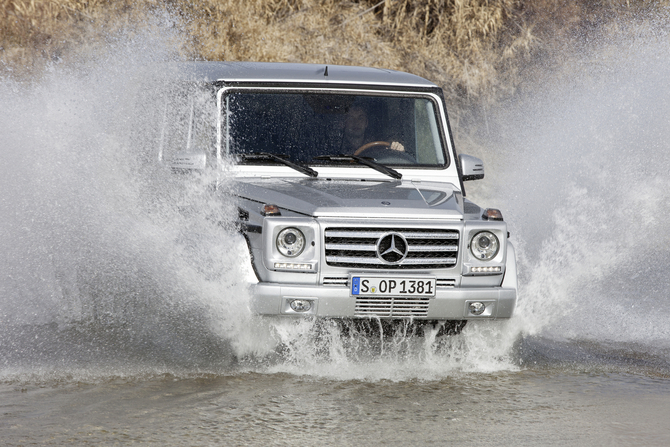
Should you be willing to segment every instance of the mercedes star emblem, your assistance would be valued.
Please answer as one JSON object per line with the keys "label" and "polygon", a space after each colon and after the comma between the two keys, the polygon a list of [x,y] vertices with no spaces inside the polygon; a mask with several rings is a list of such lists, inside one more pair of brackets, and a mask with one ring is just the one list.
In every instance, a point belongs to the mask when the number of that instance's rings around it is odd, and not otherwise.
{"label": "mercedes star emblem", "polygon": [[408,243],[402,234],[398,233],[387,233],[380,237],[376,245],[377,257],[385,263],[388,264],[398,264],[406,258],[409,250]]}

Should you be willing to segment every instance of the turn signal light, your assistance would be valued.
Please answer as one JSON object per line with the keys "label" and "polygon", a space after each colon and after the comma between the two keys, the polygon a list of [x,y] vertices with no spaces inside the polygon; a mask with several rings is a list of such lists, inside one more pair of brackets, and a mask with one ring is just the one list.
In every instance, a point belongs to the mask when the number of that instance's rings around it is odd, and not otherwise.
{"label": "turn signal light", "polygon": [[281,216],[281,214],[280,210],[278,206],[273,204],[265,204],[262,211],[261,210],[261,215],[266,216]]}
{"label": "turn signal light", "polygon": [[491,208],[486,208],[482,216],[483,219],[494,221],[502,221],[504,220],[502,214],[500,210]]}

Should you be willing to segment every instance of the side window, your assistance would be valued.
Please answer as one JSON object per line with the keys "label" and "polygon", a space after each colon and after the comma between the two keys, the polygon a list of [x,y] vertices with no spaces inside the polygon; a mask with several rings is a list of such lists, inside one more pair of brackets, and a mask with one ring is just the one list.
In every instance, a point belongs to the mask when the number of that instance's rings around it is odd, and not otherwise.
{"label": "side window", "polygon": [[216,101],[212,91],[206,89],[197,89],[191,88],[176,89],[168,94],[163,108],[159,141],[159,159],[169,163],[177,157],[188,155],[204,154],[210,161],[215,158],[216,138]]}
{"label": "side window", "polygon": [[417,162],[420,164],[444,164],[445,160],[442,151],[439,137],[440,135],[435,116],[435,111],[433,103],[426,99],[416,99],[414,102],[414,111],[416,134]]}

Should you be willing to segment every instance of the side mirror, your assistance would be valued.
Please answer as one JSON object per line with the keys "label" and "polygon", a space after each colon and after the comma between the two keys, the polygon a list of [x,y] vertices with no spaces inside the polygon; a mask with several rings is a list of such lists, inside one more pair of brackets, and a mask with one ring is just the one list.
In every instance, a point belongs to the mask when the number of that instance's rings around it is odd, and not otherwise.
{"label": "side mirror", "polygon": [[483,162],[479,158],[472,156],[463,154],[459,154],[458,156],[460,163],[463,177],[462,180],[467,181],[483,179],[485,175]]}
{"label": "side mirror", "polygon": [[205,152],[201,153],[179,153],[174,156],[170,162],[170,167],[174,170],[188,170],[186,169],[195,170],[200,170],[205,169],[207,160]]}

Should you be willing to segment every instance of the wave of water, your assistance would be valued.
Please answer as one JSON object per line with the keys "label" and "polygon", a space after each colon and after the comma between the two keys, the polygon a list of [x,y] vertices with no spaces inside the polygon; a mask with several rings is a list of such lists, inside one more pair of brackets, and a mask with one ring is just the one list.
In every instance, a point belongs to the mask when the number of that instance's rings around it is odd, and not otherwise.
{"label": "wave of water", "polygon": [[308,321],[271,321],[250,315],[246,248],[240,237],[227,229],[234,202],[211,195],[209,185],[219,181],[224,191],[229,183],[212,173],[193,179],[179,178],[153,161],[157,154],[150,110],[162,106],[161,80],[147,75],[146,67],[177,59],[167,43],[175,36],[152,34],[119,39],[100,55],[87,57],[75,63],[53,65],[38,81],[0,80],[2,150],[0,154],[0,272],[0,377],[9,380],[93,380],[110,376],[133,377],[166,373],[182,375],[248,370],[312,375],[342,380],[435,379],[454,374],[516,369],[536,357],[539,343],[527,342],[538,336],[556,343],[582,339],[599,344],[634,344],[655,355],[670,340],[667,263],[669,178],[670,92],[665,86],[667,42],[653,34],[626,41],[626,51],[611,51],[622,43],[614,42],[576,60],[573,75],[537,89],[494,114],[491,126],[499,137],[484,156],[488,169],[484,187],[473,185],[471,196],[482,205],[502,207],[518,250],[521,275],[518,312],[510,322],[470,323],[461,335],[444,339],[395,337],[387,340],[343,335],[333,327]]}
{"label": "wave of water", "polygon": [[243,269],[246,247],[242,239],[228,229],[234,209],[232,202],[214,202],[210,186],[218,181],[220,190],[226,190],[226,179],[209,172],[196,178],[174,176],[169,169],[156,162],[158,154],[156,130],[161,126],[150,121],[164,105],[163,81],[168,74],[154,68],[177,59],[168,43],[176,37],[165,32],[119,36],[101,55],[84,54],[75,62],[52,65],[38,80],[1,79],[0,87],[2,150],[0,154],[0,244],[3,248],[0,257],[0,354],[6,373],[28,374],[40,370],[86,373],[107,368],[109,374],[132,375],[139,371],[170,371],[183,367],[192,370],[213,365],[229,365],[236,351],[252,350],[259,345],[249,323],[247,269]]}
{"label": "wave of water", "polygon": [[669,310],[666,304],[670,282],[667,272],[669,231],[670,169],[670,95],[665,80],[670,64],[664,56],[668,50],[667,30],[647,26],[616,35],[574,58],[550,83],[544,80],[523,100],[500,111],[498,115],[501,133],[505,136],[501,151],[517,168],[498,170],[493,188],[500,192],[512,229],[521,245],[521,289],[517,320],[520,330],[527,335],[540,335],[557,340],[587,340],[599,343],[628,343],[648,351],[667,350],[670,338]]}

